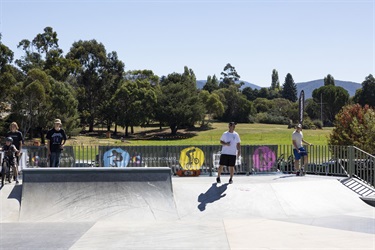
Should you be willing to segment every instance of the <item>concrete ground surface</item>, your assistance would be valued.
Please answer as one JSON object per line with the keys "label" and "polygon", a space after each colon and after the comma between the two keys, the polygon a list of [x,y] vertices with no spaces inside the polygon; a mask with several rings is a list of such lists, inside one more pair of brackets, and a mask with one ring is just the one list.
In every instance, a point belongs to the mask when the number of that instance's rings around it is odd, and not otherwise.
{"label": "concrete ground surface", "polygon": [[[131,182],[121,184],[105,183],[86,183],[86,186],[75,182],[55,184],[40,183],[36,186],[30,186],[28,191],[22,189],[22,185],[6,184],[0,191],[0,249],[233,249],[274,250],[278,249],[375,250],[375,208],[362,201],[357,194],[340,183],[340,178],[308,175],[303,177],[283,174],[265,175],[235,176],[233,184],[228,184],[228,176],[222,176],[222,184],[216,184],[215,177],[204,176],[194,177],[172,177],[171,181],[172,189],[165,183],[160,185],[151,181],[139,183]],[[149,197],[152,192],[151,186],[164,194],[155,198]],[[37,211],[48,216],[37,216]],[[60,192],[56,190],[69,190],[69,192]],[[114,202],[119,199],[127,202]]]}

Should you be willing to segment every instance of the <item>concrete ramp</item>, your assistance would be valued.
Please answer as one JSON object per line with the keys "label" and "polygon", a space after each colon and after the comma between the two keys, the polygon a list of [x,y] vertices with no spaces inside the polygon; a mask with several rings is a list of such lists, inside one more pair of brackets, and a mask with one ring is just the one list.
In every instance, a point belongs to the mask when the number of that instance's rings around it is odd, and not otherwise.
{"label": "concrete ramp", "polygon": [[178,218],[174,201],[171,180],[170,168],[50,168],[39,168],[35,169],[23,169],[22,194],[20,216],[20,222],[83,222],[104,220],[108,221],[129,220],[145,220],[149,221],[168,220],[174,220]]}

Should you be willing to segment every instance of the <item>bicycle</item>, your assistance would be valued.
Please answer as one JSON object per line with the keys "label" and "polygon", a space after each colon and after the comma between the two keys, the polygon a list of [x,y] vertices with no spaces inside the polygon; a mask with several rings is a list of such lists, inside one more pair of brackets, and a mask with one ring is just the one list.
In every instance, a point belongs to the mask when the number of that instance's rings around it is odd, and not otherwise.
{"label": "bicycle", "polygon": [[11,183],[12,182],[13,170],[11,166],[10,160],[9,156],[5,155],[3,158],[3,160],[1,166],[1,186],[4,186],[5,182],[5,177],[7,178],[9,183]]}

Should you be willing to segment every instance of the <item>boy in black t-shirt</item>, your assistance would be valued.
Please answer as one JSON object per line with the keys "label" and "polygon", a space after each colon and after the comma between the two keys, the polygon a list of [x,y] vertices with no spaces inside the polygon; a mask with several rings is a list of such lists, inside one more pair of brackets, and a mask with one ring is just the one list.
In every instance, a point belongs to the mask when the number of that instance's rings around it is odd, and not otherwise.
{"label": "boy in black t-shirt", "polygon": [[61,152],[67,139],[65,132],[61,127],[62,124],[60,119],[55,119],[54,124],[54,128],[53,128],[47,132],[47,134],[46,138],[48,141],[48,153],[50,160],[50,167],[58,167],[60,166],[60,162]]}

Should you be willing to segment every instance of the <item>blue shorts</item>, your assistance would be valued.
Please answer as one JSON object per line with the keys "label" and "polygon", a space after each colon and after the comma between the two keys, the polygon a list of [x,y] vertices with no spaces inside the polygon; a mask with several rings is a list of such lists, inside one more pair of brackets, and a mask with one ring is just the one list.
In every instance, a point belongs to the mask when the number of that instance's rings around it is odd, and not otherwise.
{"label": "blue shorts", "polygon": [[300,160],[302,158],[300,157],[307,156],[307,154],[306,150],[302,147],[300,148],[299,149],[300,152],[298,153],[299,152],[295,149],[293,149],[294,156],[296,160]]}

